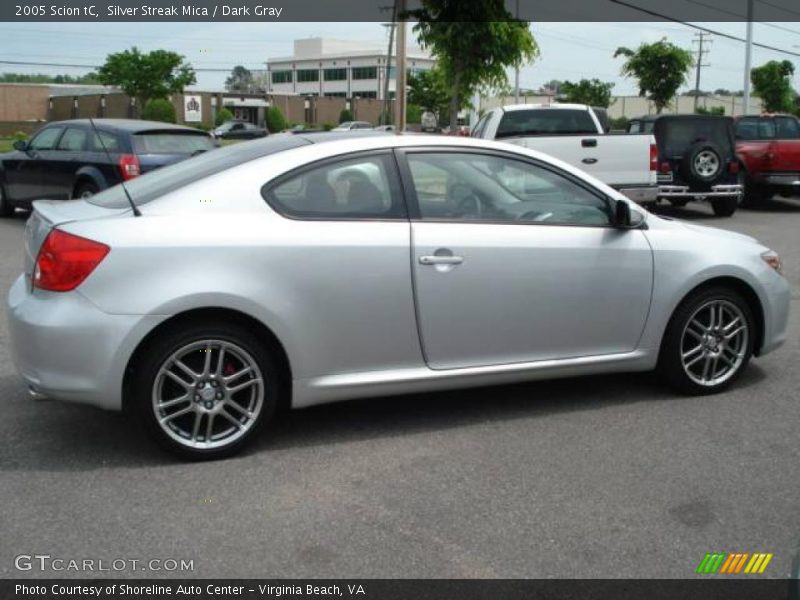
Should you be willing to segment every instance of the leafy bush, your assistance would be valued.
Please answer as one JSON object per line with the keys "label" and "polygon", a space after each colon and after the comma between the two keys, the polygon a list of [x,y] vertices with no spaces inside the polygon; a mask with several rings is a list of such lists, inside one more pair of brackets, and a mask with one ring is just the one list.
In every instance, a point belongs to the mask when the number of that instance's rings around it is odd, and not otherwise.
{"label": "leafy bush", "polygon": [[719,106],[715,107],[710,107],[698,106],[695,112],[700,115],[725,116],[725,111],[724,107]]}
{"label": "leafy bush", "polygon": [[25,141],[29,138],[28,134],[22,131],[17,131],[12,136],[14,141]]}
{"label": "leafy bush", "polygon": [[276,106],[270,106],[267,110],[265,117],[267,130],[271,133],[276,133],[285,130],[287,127],[287,122],[279,108]]}
{"label": "leafy bush", "polygon": [[232,112],[225,108],[223,108],[217,112],[215,118],[215,126],[219,126],[227,121],[233,120],[234,116]]}
{"label": "leafy bush", "polygon": [[335,126],[335,124],[329,122],[325,122],[324,124],[323,122],[323,129],[324,131],[328,131],[332,130]]}
{"label": "leafy bush", "polygon": [[422,112],[423,112],[420,106],[413,104],[408,104],[406,108],[406,119],[407,123],[412,123],[414,124],[421,123]]}
{"label": "leafy bush", "polygon": [[354,119],[353,113],[349,110],[345,109],[340,112],[339,119],[339,124],[349,121],[353,121]]}
{"label": "leafy bush", "polygon": [[165,98],[156,98],[148,101],[145,106],[142,112],[142,119],[147,120],[174,123],[176,122],[176,114],[174,104]]}

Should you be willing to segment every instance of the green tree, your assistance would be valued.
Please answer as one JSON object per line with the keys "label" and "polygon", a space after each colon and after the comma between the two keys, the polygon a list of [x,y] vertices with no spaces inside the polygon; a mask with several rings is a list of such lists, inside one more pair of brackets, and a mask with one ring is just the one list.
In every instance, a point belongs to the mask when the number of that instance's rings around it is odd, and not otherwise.
{"label": "green tree", "polygon": [[271,133],[276,133],[285,130],[287,127],[287,122],[282,112],[278,107],[273,105],[268,108],[266,112],[265,118],[267,130]]}
{"label": "green tree", "polygon": [[[416,105],[425,111],[430,111],[440,116],[447,111],[451,98],[447,83],[441,70],[434,68],[408,77],[408,104]],[[464,107],[459,105],[459,109]]]}
{"label": "green tree", "polygon": [[254,80],[252,72],[243,66],[237,65],[232,70],[230,76],[226,78],[225,85],[226,89],[230,92],[248,92],[254,88]]}
{"label": "green tree", "polygon": [[753,68],[750,75],[754,94],[761,98],[764,108],[768,112],[791,112],[795,110],[795,98],[796,94],[791,84],[791,78],[794,73],[794,66],[789,60],[779,61],[772,60],[759,67]]}
{"label": "green tree", "polygon": [[339,119],[339,124],[349,121],[353,121],[354,119],[353,113],[349,110],[348,109],[344,109],[340,112]]}
{"label": "green tree", "polygon": [[155,98],[164,98],[173,93],[182,93],[184,88],[196,82],[195,72],[180,54],[164,50],[157,50],[144,54],[134,47],[132,49],[108,55],[105,63],[98,71],[98,76],[102,84],[119,86],[129,96],[137,98],[141,106],[145,106],[148,100]]}
{"label": "green tree", "polygon": [[506,68],[521,65],[531,61],[539,55],[539,49],[526,22],[514,20],[501,0],[422,0],[422,7],[406,13],[418,23],[413,27],[419,43],[430,50],[450,87],[450,124],[453,129],[457,126],[457,113],[467,99],[477,91],[493,89],[502,90],[508,87]]}
{"label": "green tree", "polygon": [[406,107],[406,123],[417,124],[421,122],[422,110],[418,105],[412,103],[408,103]]}
{"label": "green tree", "polygon": [[623,56],[627,58],[622,67],[622,76],[632,77],[638,80],[640,96],[645,96],[654,103],[657,113],[661,113],[676,94],[680,86],[685,83],[689,70],[694,62],[692,53],[669,42],[664,38],[660,41],[650,44],[642,43],[636,51],[623,47],[618,48],[613,57]]}
{"label": "green tree", "polygon": [[147,120],[158,121],[172,123],[176,123],[176,113],[175,108],[172,102],[164,98],[153,98],[147,102],[142,111],[141,118]]}
{"label": "green tree", "polygon": [[584,104],[597,107],[608,108],[611,102],[611,90],[615,85],[611,83],[602,82],[597,79],[588,80],[583,79],[576,83],[566,81],[561,84],[559,100],[566,102]]}
{"label": "green tree", "polygon": [[215,118],[215,126],[219,126],[226,122],[234,119],[234,115],[229,109],[223,108],[217,112]]}

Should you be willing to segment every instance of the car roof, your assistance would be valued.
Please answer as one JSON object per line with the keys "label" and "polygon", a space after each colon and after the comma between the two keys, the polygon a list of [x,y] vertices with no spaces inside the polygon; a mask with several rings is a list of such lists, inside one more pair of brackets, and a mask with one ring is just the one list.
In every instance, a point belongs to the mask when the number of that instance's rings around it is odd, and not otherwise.
{"label": "car roof", "polygon": [[500,107],[505,111],[509,111],[528,110],[532,109],[536,110],[541,109],[559,109],[564,110],[568,109],[573,110],[586,110],[589,108],[587,105],[570,103],[555,103],[549,104],[538,103],[534,104],[518,104],[508,105]]}
{"label": "car roof", "polygon": [[133,133],[156,130],[161,131],[170,130],[195,132],[204,134],[205,132],[192,127],[163,122],[134,119],[124,119],[99,118],[95,119],[76,119],[60,121],[49,123],[52,125],[68,125],[73,124],[89,126],[93,123],[96,127],[108,130],[111,129],[119,131]]}

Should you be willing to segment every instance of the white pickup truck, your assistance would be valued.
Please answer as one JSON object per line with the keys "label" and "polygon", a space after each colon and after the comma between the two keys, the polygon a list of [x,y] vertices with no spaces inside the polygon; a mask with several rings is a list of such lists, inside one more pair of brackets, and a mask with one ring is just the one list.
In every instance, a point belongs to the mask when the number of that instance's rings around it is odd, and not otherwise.
{"label": "white pickup truck", "polygon": [[472,137],[503,141],[543,152],[583,170],[616,189],[629,198],[641,204],[656,202],[658,193],[657,174],[658,163],[656,141],[652,134],[608,134],[594,110],[587,105],[573,104],[524,104],[506,106],[493,109],[484,114],[472,130]]}

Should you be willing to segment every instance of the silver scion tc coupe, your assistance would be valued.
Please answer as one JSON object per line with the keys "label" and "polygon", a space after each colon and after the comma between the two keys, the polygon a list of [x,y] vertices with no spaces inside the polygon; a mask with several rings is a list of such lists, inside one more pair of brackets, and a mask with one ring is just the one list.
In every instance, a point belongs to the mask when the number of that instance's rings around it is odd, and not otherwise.
{"label": "silver scion tc coupe", "polygon": [[723,391],[745,369],[750,358],[775,350],[785,339],[791,292],[776,254],[749,237],[650,215],[595,178],[543,154],[510,145],[471,139],[330,133],[276,136],[210,152],[125,183],[142,216],[133,216],[125,190],[119,185],[82,201],[38,201],[25,231],[25,268],[7,296],[13,357],[32,394],[115,409],[130,408],[160,444],[189,458],[220,457],[241,449],[283,402],[297,408],[344,399],[607,372],[658,370],[673,386],[691,395]]}

